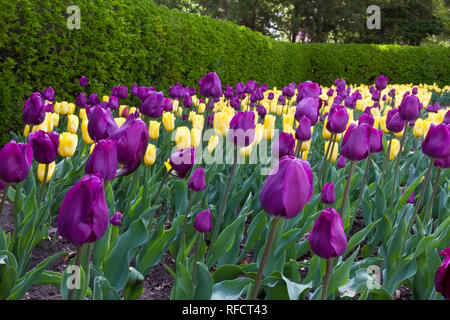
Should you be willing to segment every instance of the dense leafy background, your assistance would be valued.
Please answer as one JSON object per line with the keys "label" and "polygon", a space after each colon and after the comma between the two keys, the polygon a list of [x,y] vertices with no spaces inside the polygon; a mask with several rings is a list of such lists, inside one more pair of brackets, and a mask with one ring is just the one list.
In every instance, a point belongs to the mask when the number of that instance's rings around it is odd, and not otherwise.
{"label": "dense leafy background", "polygon": [[0,146],[8,141],[10,130],[20,131],[22,127],[20,111],[26,98],[34,91],[41,91],[50,86],[56,90],[56,100],[73,100],[81,90],[77,80],[84,74],[91,80],[89,90],[108,95],[112,85],[137,83],[165,90],[176,82],[196,87],[200,78],[207,72],[217,72],[224,84],[253,79],[274,86],[281,87],[293,81],[313,80],[323,85],[330,85],[337,77],[344,78],[351,83],[371,84],[380,73],[387,75],[392,83],[436,83],[443,85],[450,83],[450,49],[441,47],[419,47],[378,45],[296,44],[276,41],[230,22],[221,21],[156,6],[151,0],[120,0],[76,1],[81,10],[81,29],[69,31],[66,24],[68,16],[66,9],[73,2],[51,0],[47,1],[29,0],[18,1],[0,0]]}

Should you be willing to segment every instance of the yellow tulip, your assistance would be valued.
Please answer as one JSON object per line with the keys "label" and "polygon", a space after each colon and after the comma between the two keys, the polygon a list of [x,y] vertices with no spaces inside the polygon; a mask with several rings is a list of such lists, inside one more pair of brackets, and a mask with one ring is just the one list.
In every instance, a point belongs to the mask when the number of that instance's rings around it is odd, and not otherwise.
{"label": "yellow tulip", "polygon": [[[38,179],[41,183],[43,182],[45,174],[45,170],[46,164],[39,164],[38,167],[37,171]],[[46,182],[48,183],[53,175],[55,170],[55,162],[53,162],[49,164],[47,177]]]}
{"label": "yellow tulip", "polygon": [[160,122],[152,120],[149,124],[149,137],[154,140],[158,139],[159,137]]}
{"label": "yellow tulip", "polygon": [[229,115],[224,112],[219,112],[214,115],[214,122],[213,120],[214,129],[215,133],[220,137],[224,137],[226,135],[229,128]]}
{"label": "yellow tulip", "polygon": [[275,123],[276,119],[275,116],[271,115],[266,115],[264,121],[264,128],[263,135],[265,139],[270,140],[272,139],[274,135]]}
{"label": "yellow tulip", "polygon": [[199,114],[203,114],[205,111],[206,107],[205,103],[200,103],[198,107],[198,112]]}
{"label": "yellow tulip", "polygon": [[137,111],[136,107],[131,107],[129,110],[129,114],[133,114]]}
{"label": "yellow tulip", "polygon": [[276,112],[278,116],[281,116],[283,110],[283,106],[282,105],[278,105],[277,107],[277,111]]}
{"label": "yellow tulip", "polygon": [[310,149],[305,149],[307,150],[301,150],[303,151],[302,158],[303,160],[307,161],[308,155]]}
{"label": "yellow tulip", "polygon": [[62,103],[58,102],[56,102],[52,105],[54,106],[53,109],[54,113],[60,114],[61,113],[61,109]]}
{"label": "yellow tulip", "polygon": [[413,131],[414,136],[418,138],[422,137],[424,134],[424,122],[421,118],[417,119],[414,126]]}
{"label": "yellow tulip", "polygon": [[172,113],[168,112],[164,112],[162,118],[163,125],[166,131],[170,132],[174,130],[175,124],[175,117]]}
{"label": "yellow tulip", "polygon": [[[335,143],[333,148],[333,145],[330,146],[333,150],[333,153],[328,156],[327,160],[329,160],[331,157],[331,162],[335,162],[338,156],[338,145],[339,144]],[[330,141],[326,141],[325,144],[324,151],[325,155],[328,148],[328,144],[329,146]],[[330,152],[331,154],[331,150],[330,148]]]}
{"label": "yellow tulip", "polygon": [[400,149],[400,144],[399,140],[393,139],[392,140],[392,141],[390,153],[390,161],[393,161],[398,153]]}
{"label": "yellow tulip", "polygon": [[240,148],[239,151],[239,152],[242,157],[246,157],[250,156],[250,155],[252,151],[253,145],[254,143],[251,144],[245,147]]}
{"label": "yellow tulip", "polygon": [[71,107],[70,107],[68,102],[66,101],[62,101],[64,102],[61,102],[60,114],[65,115],[69,114],[69,112],[71,109]]}
{"label": "yellow tulip", "polygon": [[122,114],[124,110],[127,106],[125,105],[120,105],[119,110],[119,115],[123,115]]}
{"label": "yellow tulip", "polygon": [[154,164],[156,160],[156,149],[155,145],[151,144],[149,144],[146,151],[144,159],[145,164],[148,166],[150,166]]}
{"label": "yellow tulip", "polygon": [[67,131],[71,133],[76,134],[78,129],[79,124],[79,120],[77,116],[73,114],[69,115],[68,114]]}
{"label": "yellow tulip", "polygon": [[83,120],[81,126],[82,136],[84,143],[89,145],[93,143],[93,141],[90,137],[88,131],[88,120]]}
{"label": "yellow tulip", "polygon": [[86,112],[86,109],[85,108],[81,108],[79,114],[79,116],[82,121],[84,120],[88,120]]}
{"label": "yellow tulip", "polygon": [[201,139],[201,135],[202,131],[197,128],[192,128],[190,133],[191,137],[191,147],[197,147],[200,145]]}
{"label": "yellow tulip", "polygon": [[374,116],[374,125],[373,127],[377,129],[379,129],[380,117],[381,116]]}
{"label": "yellow tulip", "polygon": [[72,157],[75,152],[78,142],[78,136],[75,134],[69,132],[65,132],[59,135],[59,146],[58,150],[60,155],[63,157]]}
{"label": "yellow tulip", "polygon": [[424,120],[424,133],[423,135],[425,138],[430,128],[431,124],[431,122],[426,120]]}
{"label": "yellow tulip", "polygon": [[326,117],[324,122],[322,134],[324,139],[329,140],[331,139],[331,132],[326,128],[327,124],[328,117],[327,119]]}
{"label": "yellow tulip", "polygon": [[166,168],[167,172],[171,169],[170,160],[170,158],[168,158],[166,162],[164,164]]}
{"label": "yellow tulip", "polygon": [[192,119],[192,127],[201,130],[203,130],[204,124],[204,116],[202,115],[195,115]]}
{"label": "yellow tulip", "polygon": [[[401,132],[395,133],[394,134],[395,137],[399,138],[403,137],[403,135],[405,131],[405,130],[404,128]],[[405,124],[408,125],[408,123]]]}
{"label": "yellow tulip", "polygon": [[211,154],[216,147],[219,142],[219,137],[217,136],[211,136],[208,143],[207,149],[210,154]]}
{"label": "yellow tulip", "polygon": [[287,114],[283,115],[283,129],[285,126],[289,126],[291,128],[293,127],[294,121],[294,115],[292,114]]}
{"label": "yellow tulip", "polygon": [[44,121],[41,124],[33,126],[32,131],[33,132],[39,131],[40,130],[44,131],[48,133],[52,131],[53,131],[53,121],[52,114],[50,113],[46,113]]}
{"label": "yellow tulip", "polygon": [[109,96],[103,96],[103,100],[101,101],[105,102],[108,102],[109,100]]}
{"label": "yellow tulip", "polygon": [[188,121],[192,121],[193,118],[196,114],[196,112],[192,110],[192,111],[189,112],[188,117]]}
{"label": "yellow tulip", "polygon": [[183,149],[191,146],[191,136],[189,128],[185,126],[181,127],[176,128],[175,141],[178,149]]}
{"label": "yellow tulip", "polygon": [[122,117],[117,117],[119,118],[114,118],[115,121],[119,128],[125,123],[126,119]]}
{"label": "yellow tulip", "polygon": [[386,116],[384,116],[379,118],[379,123],[380,127],[384,134],[389,133],[389,131],[386,127]]}
{"label": "yellow tulip", "polygon": [[28,125],[26,125],[24,129],[23,136],[24,134],[24,137],[28,138],[29,132],[30,130],[30,126]]}
{"label": "yellow tulip", "polygon": [[256,144],[259,144],[262,139],[264,131],[264,127],[263,124],[259,123],[255,125],[255,140]]}
{"label": "yellow tulip", "polygon": [[174,113],[176,112],[179,106],[179,102],[176,98],[174,101],[173,99],[172,109]]}
{"label": "yellow tulip", "polygon": [[[57,113],[53,113],[52,116],[53,127],[55,128],[59,126],[59,114]],[[86,119],[87,121],[87,117],[86,115]]]}
{"label": "yellow tulip", "polygon": [[[301,151],[305,151],[309,150],[311,145],[311,141],[313,139],[309,139],[311,140],[306,141],[303,142],[301,146]],[[300,142],[296,140],[296,143],[300,143]]]}

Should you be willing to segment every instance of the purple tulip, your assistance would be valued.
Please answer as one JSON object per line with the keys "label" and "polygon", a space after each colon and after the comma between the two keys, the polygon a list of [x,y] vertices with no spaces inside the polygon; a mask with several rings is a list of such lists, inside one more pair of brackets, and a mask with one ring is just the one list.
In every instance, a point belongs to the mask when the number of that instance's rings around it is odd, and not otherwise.
{"label": "purple tulip", "polygon": [[184,108],[192,108],[193,104],[192,98],[188,93],[184,96],[183,103]]}
{"label": "purple tulip", "polygon": [[439,253],[445,257],[445,258],[441,265],[438,268],[434,279],[436,291],[442,294],[446,300],[450,300],[450,248],[446,248]]}
{"label": "purple tulip", "polygon": [[120,128],[108,137],[116,142],[117,150],[117,157],[119,164],[124,165],[117,172],[116,176],[123,176],[131,174],[137,169],[144,159],[148,144],[148,133],[147,126],[143,120],[139,118],[136,118],[134,114],[131,114]]}
{"label": "purple tulip", "polygon": [[422,152],[428,156],[435,159],[444,159],[450,156],[450,126],[442,123],[437,125],[431,124],[428,132],[422,144]]}
{"label": "purple tulip", "polygon": [[[412,204],[414,204],[415,200],[415,194],[413,191],[412,193],[408,199],[407,198],[407,203]],[[406,191],[406,188],[403,188],[402,191],[401,195],[402,194],[403,196]]]}
{"label": "purple tulip", "polygon": [[242,82],[240,82],[236,84],[236,95],[239,96],[245,93],[246,92],[245,87]]}
{"label": "purple tulip", "polygon": [[398,109],[391,109],[390,111],[389,109],[386,119],[386,127],[390,132],[397,133],[402,132],[405,126],[405,121],[401,119]]}
{"label": "purple tulip", "polygon": [[387,87],[388,81],[387,77],[383,76],[385,75],[380,75],[376,80],[375,82],[376,88],[380,91],[384,90]]}
{"label": "purple tulip", "polygon": [[209,73],[199,81],[200,90],[200,94],[204,97],[211,98],[220,98],[222,95],[222,85],[219,76],[215,73]]}
{"label": "purple tulip", "polygon": [[115,177],[117,170],[118,163],[117,156],[117,149],[115,141],[108,139],[104,140],[101,140],[97,142],[92,153],[88,159],[85,166],[85,170],[86,174],[98,174],[106,181],[110,181]]}
{"label": "purple tulip", "polygon": [[362,125],[360,124],[364,123],[368,124],[371,127],[373,127],[375,121],[373,116],[372,113],[366,113],[364,112],[360,117],[358,121],[358,125]]}
{"label": "purple tulip", "polygon": [[282,93],[285,97],[290,98],[292,98],[295,94],[295,89],[296,91],[295,85],[291,84],[282,89]]}
{"label": "purple tulip", "polygon": [[53,88],[49,87],[44,90],[42,94],[42,99],[50,101],[54,101],[55,99],[55,92]]}
{"label": "purple tulip", "polygon": [[76,101],[76,105],[83,108],[86,106],[86,97],[85,93],[80,93],[77,97]]}
{"label": "purple tulip", "polygon": [[164,110],[164,96],[162,92],[157,92],[155,91],[150,94],[144,99],[139,108],[140,112],[148,117],[153,118],[158,118],[163,114]]}
{"label": "purple tulip", "polygon": [[39,125],[45,120],[45,116],[44,103],[41,96],[40,92],[35,92],[27,99],[22,110],[22,119],[25,124],[34,125]]}
{"label": "purple tulip", "polygon": [[236,145],[240,147],[245,147],[251,144],[255,139],[255,116],[254,112],[248,111],[243,112],[239,112],[234,116],[230,122],[228,134],[228,139]]}
{"label": "purple tulip", "polygon": [[146,88],[148,87],[142,86],[140,88],[139,86],[137,93],[137,97],[142,101],[146,98],[148,89]]}
{"label": "purple tulip", "polygon": [[268,95],[268,99],[271,100],[275,99],[274,98],[274,93],[272,92],[271,91]]}
{"label": "purple tulip", "polygon": [[301,90],[301,94],[303,98],[304,99],[308,97],[317,97],[322,93],[322,89],[321,88],[318,84],[311,81],[308,81],[304,82],[302,87]]}
{"label": "purple tulip", "polygon": [[226,87],[226,89],[224,93],[224,97],[228,100],[232,99],[234,96],[234,90],[232,86],[231,88],[231,86],[227,84]]}
{"label": "purple tulip", "polygon": [[103,180],[95,175],[86,175],[68,191],[61,205],[58,215],[58,223],[57,221],[58,234],[76,245],[81,246],[87,243],[93,243],[102,237],[106,231],[108,226],[108,209],[105,197]]}
{"label": "purple tulip", "polygon": [[322,203],[329,204],[333,204],[335,201],[335,192],[334,183],[330,182],[331,183],[326,183],[323,188],[321,194],[321,199]]}
{"label": "purple tulip", "polygon": [[337,161],[337,167],[340,168],[345,168],[346,164],[346,158],[344,156],[340,156]]}
{"label": "purple tulip", "polygon": [[281,95],[278,97],[278,102],[279,104],[284,106],[286,102],[285,96]]}
{"label": "purple tulip", "polygon": [[429,106],[428,106],[426,110],[429,112],[436,113],[441,109],[439,104],[440,103],[436,102],[433,105]]}
{"label": "purple tulip", "polygon": [[111,92],[111,96],[119,97],[120,86],[119,85],[115,85],[115,87],[114,85]]}
{"label": "purple tulip", "polygon": [[239,98],[237,97],[232,97],[230,100],[230,106],[237,111],[240,111],[241,107],[241,102]]}
{"label": "purple tulip", "polygon": [[49,103],[46,101],[45,100],[43,108],[46,113],[53,113],[53,104]]}
{"label": "purple tulip", "polygon": [[90,137],[95,141],[102,140],[107,138],[119,128],[115,121],[110,109],[109,108],[105,109],[99,105],[95,105],[87,115],[89,120],[88,125],[88,132]]}
{"label": "purple tulip", "polygon": [[344,254],[347,248],[347,240],[342,220],[338,212],[332,208],[328,208],[320,213],[308,238],[312,252],[318,256],[324,259],[336,258]]}
{"label": "purple tulip", "polygon": [[405,97],[402,101],[398,109],[401,119],[405,121],[414,121],[419,118],[420,114],[420,102],[417,96],[413,95],[412,95]]}
{"label": "purple tulip", "polygon": [[256,108],[256,110],[259,116],[262,120],[264,119],[267,113],[267,112],[266,108],[262,105],[257,105]]}
{"label": "purple tulip", "polygon": [[302,100],[297,104],[296,108],[295,119],[298,121],[300,121],[303,115],[309,118],[311,122],[312,127],[313,126],[318,122],[319,114],[320,116],[319,109],[319,98],[317,97],[307,97]]}
{"label": "purple tulip", "polygon": [[111,109],[111,110],[115,110],[119,109],[120,104],[119,99],[118,97],[112,96],[109,99],[108,104],[107,102],[107,107]]}
{"label": "purple tulip", "polygon": [[269,214],[278,218],[292,218],[298,215],[306,204],[310,201],[313,195],[313,174],[309,162],[290,156],[284,156],[278,163],[266,180],[261,190],[259,198],[263,209]]}
{"label": "purple tulip", "polygon": [[448,110],[445,115],[442,123],[447,124],[445,125],[450,125],[450,110]]}
{"label": "purple tulip", "polygon": [[256,89],[258,85],[259,84],[255,81],[249,80],[246,85],[245,87],[246,93],[253,93]]}
{"label": "purple tulip", "polygon": [[364,123],[360,125],[351,124],[347,130],[344,136],[341,148],[341,154],[350,160],[355,161],[359,161],[367,158],[369,151],[370,130],[370,126]]}
{"label": "purple tulip", "polygon": [[260,87],[263,92],[266,92],[268,89],[269,88],[267,84],[266,83],[262,83]]}
{"label": "purple tulip", "polygon": [[185,178],[193,167],[195,160],[195,148],[189,147],[190,148],[185,148],[177,151],[170,156],[169,163],[175,174],[177,176],[180,178]]}
{"label": "purple tulip", "polygon": [[370,134],[369,145],[369,150],[370,154],[377,153],[384,151],[382,140],[383,136],[383,131],[372,127],[369,129],[371,130]]}
{"label": "purple tulip", "polygon": [[135,82],[132,86],[131,90],[131,94],[133,97],[137,96],[138,92],[138,84],[136,83]]}
{"label": "purple tulip", "polygon": [[169,98],[164,98],[163,104],[164,102],[164,108],[163,106],[164,111],[169,112],[171,112],[173,109],[173,104],[171,99]]}
{"label": "purple tulip", "polygon": [[199,232],[203,233],[207,233],[211,231],[212,223],[211,213],[209,209],[201,212],[197,215],[194,221],[194,228]]}
{"label": "purple tulip", "polygon": [[33,150],[33,154],[34,158],[38,163],[45,164],[49,164],[56,160],[58,153],[59,141],[59,137],[58,133],[54,131],[47,133],[44,131],[40,130],[29,134],[29,143]]}
{"label": "purple tulip", "polygon": [[418,91],[418,88],[417,87],[413,87],[412,92],[413,95],[417,95]]}
{"label": "purple tulip", "polygon": [[309,118],[303,115],[299,122],[299,124],[296,130],[295,134],[295,138],[300,141],[305,142],[303,141],[308,141],[310,140],[312,136],[311,129],[311,122]]}
{"label": "purple tulip", "polygon": [[205,176],[204,169],[202,168],[197,168],[193,173],[188,183],[188,188],[196,192],[198,192],[203,191],[206,187]]}
{"label": "purple tulip", "polygon": [[14,139],[7,144],[0,150],[0,180],[7,184],[18,183],[26,179],[30,171],[32,165],[33,155],[33,150],[29,144],[17,143]]}
{"label": "purple tulip", "polygon": [[128,96],[128,89],[126,85],[122,85],[124,86],[119,87],[118,98],[122,99],[126,99]]}
{"label": "purple tulip", "polygon": [[122,224],[122,213],[120,212],[116,212],[110,219],[110,223],[114,226],[120,227]]}
{"label": "purple tulip", "polygon": [[100,100],[97,94],[98,93],[93,93],[89,96],[88,100],[88,104],[92,105],[96,105],[100,104]]}
{"label": "purple tulip", "polygon": [[81,86],[83,87],[87,87],[88,83],[88,78],[84,76],[82,76],[79,81],[80,85]]}
{"label": "purple tulip", "polygon": [[334,108],[332,106],[329,113],[326,127],[329,132],[337,134],[343,133],[346,130],[349,117],[347,110],[344,106],[338,106]]}
{"label": "purple tulip", "polygon": [[280,159],[284,157],[285,156],[293,156],[294,154],[295,144],[295,140],[292,134],[283,132],[279,134],[278,139],[274,142],[272,146],[271,153],[273,158]]}

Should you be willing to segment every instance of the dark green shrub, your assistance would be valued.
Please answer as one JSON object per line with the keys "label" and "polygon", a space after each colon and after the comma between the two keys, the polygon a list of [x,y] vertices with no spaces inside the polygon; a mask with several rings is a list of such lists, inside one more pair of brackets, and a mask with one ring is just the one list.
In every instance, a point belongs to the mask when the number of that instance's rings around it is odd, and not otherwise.
{"label": "dark green shrub", "polygon": [[90,91],[96,91],[100,95],[109,94],[112,85],[123,84],[130,86],[135,82],[165,91],[176,82],[196,87],[200,78],[208,72],[217,72],[224,83],[234,84],[239,81],[257,80],[279,88],[293,81],[300,82],[310,79],[324,85],[331,85],[335,78],[344,78],[350,83],[372,84],[380,73],[387,75],[393,83],[437,83],[441,85],[450,84],[450,49],[438,47],[379,46],[375,45],[295,44],[276,41],[231,23],[180,12],[157,6],[147,0],[81,0],[76,2],[81,10],[81,29],[69,31],[66,24],[68,16],[66,9],[73,2],[57,0],[0,0],[0,146],[8,141],[10,130],[20,131],[23,127],[21,120],[21,109],[26,98],[34,91],[41,91],[50,86],[55,89],[57,100],[73,100],[81,90],[77,80],[84,74],[90,79]]}

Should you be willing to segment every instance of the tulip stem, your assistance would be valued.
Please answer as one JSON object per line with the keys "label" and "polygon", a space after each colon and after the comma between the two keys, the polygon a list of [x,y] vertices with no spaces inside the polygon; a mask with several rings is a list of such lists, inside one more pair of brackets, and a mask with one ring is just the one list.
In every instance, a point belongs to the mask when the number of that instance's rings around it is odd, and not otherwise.
{"label": "tulip stem", "polygon": [[[331,151],[327,158],[327,160],[329,159],[330,164],[332,162],[333,154],[335,146],[337,143],[337,134],[334,134],[332,138],[330,143],[332,144],[331,149]],[[327,161],[325,165],[324,176],[324,177],[322,178],[327,179],[328,175],[328,161]],[[321,188],[323,184],[323,182],[322,181]]]}
{"label": "tulip stem", "polygon": [[251,296],[251,300],[256,300],[263,274],[264,269],[275,237],[280,220],[281,219],[275,218],[272,222],[268,240],[266,245],[265,248],[263,255],[256,277],[253,289]]}
{"label": "tulip stem", "polygon": [[363,194],[363,192],[367,179],[370,166],[371,156],[370,152],[367,159],[366,167],[363,179],[362,181],[360,193],[359,193],[357,205],[358,207],[361,206],[361,202]]}
{"label": "tulip stem", "polygon": [[49,164],[45,164],[45,169],[44,178],[42,182],[40,191],[38,199],[38,205],[40,206],[43,200],[45,192],[45,189],[47,181],[49,169]]}
{"label": "tulip stem", "polygon": [[184,222],[180,238],[179,245],[179,252],[182,250],[184,250],[184,237],[187,223],[188,219],[188,215],[190,211],[195,193],[194,191],[191,191],[191,195],[190,196],[189,201],[185,214]]}
{"label": "tulip stem", "polygon": [[344,217],[345,215],[346,203],[348,195],[351,182],[351,180],[356,163],[355,161],[351,161],[351,165],[349,171],[346,184],[345,190],[342,202],[340,211],[341,217]]}
{"label": "tulip stem", "polygon": [[208,257],[211,250],[211,249],[218,235],[219,229],[225,212],[226,206],[230,191],[232,182],[235,174],[237,163],[237,156],[238,156],[237,152],[238,151],[233,149],[234,155],[234,161],[226,190],[225,192],[223,201],[222,201],[219,213],[218,218],[216,222],[213,235],[211,239],[210,246],[208,249]]}
{"label": "tulip stem", "polygon": [[383,168],[380,179],[380,181],[383,180],[384,182],[384,177],[387,167],[388,160],[390,157],[390,153],[392,145],[392,141],[393,137],[391,133],[390,136],[387,152],[384,163]]}
{"label": "tulip stem", "polygon": [[400,145],[400,149],[398,154],[397,157],[394,172],[394,180],[392,188],[391,199],[391,205],[390,203],[391,210],[394,203],[395,198],[394,200],[395,195],[397,180],[398,170],[401,158],[403,151],[403,147],[408,133],[409,126],[407,123],[404,131]]}
{"label": "tulip stem", "polygon": [[196,245],[196,247],[194,253],[194,261],[192,274],[190,291],[189,292],[189,298],[192,300],[194,297],[194,286],[196,271],[197,264],[200,248],[202,237],[202,233],[198,238]]}
{"label": "tulip stem", "polygon": [[[82,255],[83,257],[84,246],[77,246],[77,250],[75,266],[80,267],[81,263]],[[74,288],[70,288],[68,294],[68,300],[73,300],[74,292],[75,289]]]}
{"label": "tulip stem", "polygon": [[406,241],[410,234],[410,231],[414,224],[417,215],[424,197],[424,194],[430,178],[431,173],[433,168],[434,160],[435,159],[431,158],[431,163],[427,173],[421,189],[420,195],[415,206],[414,212],[411,218],[408,226],[406,230],[407,232],[405,237],[403,240],[402,248],[400,252],[401,253],[403,252],[406,242]]}
{"label": "tulip stem", "polygon": [[[8,192],[9,188],[9,184],[5,184],[4,188],[3,193],[2,199],[0,205],[0,218],[1,216],[1,215],[3,211],[4,205],[5,205]],[[15,191],[18,192],[20,191]]]}
{"label": "tulip stem", "polygon": [[87,286],[89,285],[90,273],[90,260],[93,248],[94,243],[91,243],[87,244],[87,250],[86,259],[84,262],[83,269],[85,273],[85,279],[86,277],[85,285]]}
{"label": "tulip stem", "polygon": [[425,217],[424,222],[424,226],[426,226],[431,218],[432,216],[432,210],[435,197],[437,191],[437,187],[439,186],[440,175],[441,175],[442,170],[439,166],[438,170],[435,183],[433,189],[432,195],[430,199]]}
{"label": "tulip stem", "polygon": [[163,178],[162,182],[161,183],[158,188],[156,195],[154,199],[158,199],[160,194],[162,190],[162,188],[165,182],[169,176],[170,174],[173,170],[172,168],[170,169],[169,169]]}
{"label": "tulip stem", "polygon": [[303,142],[304,141],[300,141],[300,139],[297,143],[297,144],[295,152],[295,157],[297,157],[298,158],[300,153]]}
{"label": "tulip stem", "polygon": [[330,150],[331,150],[331,142],[333,141],[336,134],[333,133],[332,135],[329,143],[323,160],[322,163],[321,169],[319,175],[319,188],[321,187],[322,183],[322,179],[324,172],[326,161],[328,159]]}
{"label": "tulip stem", "polygon": [[64,179],[64,174],[66,167],[67,162],[67,158],[64,158],[63,161],[64,161],[63,166],[61,172],[61,178]]}
{"label": "tulip stem", "polygon": [[328,260],[327,258],[326,272],[324,277],[324,281],[322,293],[322,300],[327,300],[328,294],[328,290],[331,273],[332,269],[333,263],[334,258],[329,258]]}

